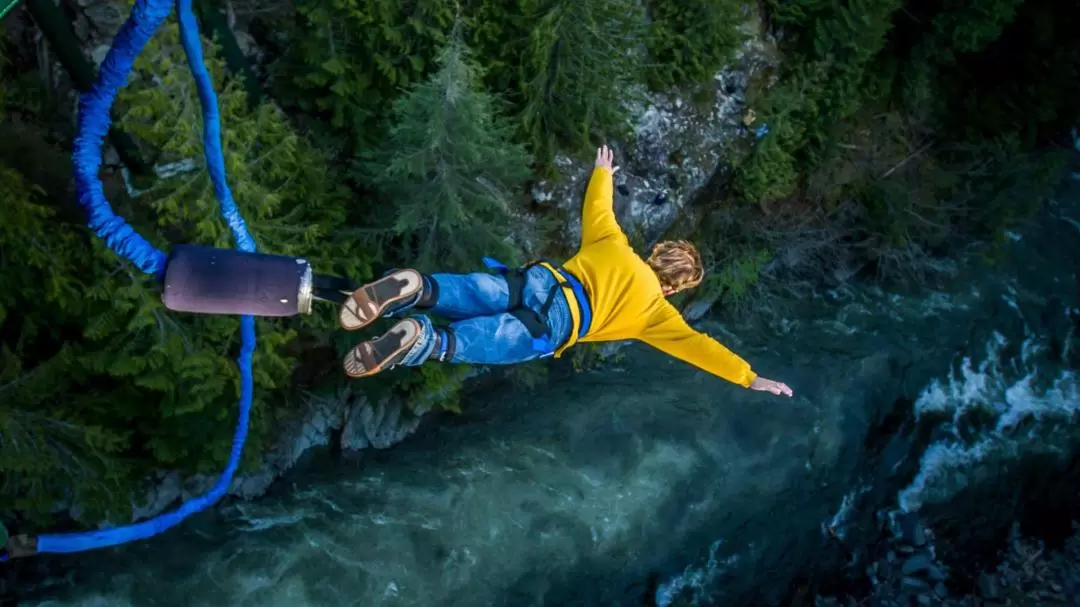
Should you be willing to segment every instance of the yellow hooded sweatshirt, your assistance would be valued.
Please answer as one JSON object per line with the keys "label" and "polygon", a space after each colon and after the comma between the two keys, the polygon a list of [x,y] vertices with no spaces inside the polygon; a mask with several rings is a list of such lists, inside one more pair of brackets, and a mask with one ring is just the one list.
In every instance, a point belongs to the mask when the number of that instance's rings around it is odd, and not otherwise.
{"label": "yellow hooded sweatshirt", "polygon": [[[592,316],[589,331],[580,341],[595,342],[638,339],[672,356],[738,385],[748,388],[757,376],[749,364],[712,338],[693,329],[685,322],[680,313],[665,297],[658,277],[642,258],[634,252],[616,220],[613,205],[613,176],[609,169],[597,166],[592,174],[585,198],[582,216],[582,239],[579,251],[562,266],[581,282],[588,297]],[[576,340],[572,338],[557,355]]]}

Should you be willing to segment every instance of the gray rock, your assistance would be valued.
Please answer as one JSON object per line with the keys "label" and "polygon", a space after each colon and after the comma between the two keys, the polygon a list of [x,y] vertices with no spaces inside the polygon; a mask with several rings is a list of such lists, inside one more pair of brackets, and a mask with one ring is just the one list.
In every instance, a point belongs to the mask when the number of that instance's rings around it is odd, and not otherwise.
{"label": "gray rock", "polygon": [[924,546],[927,542],[925,530],[921,523],[916,523],[912,538],[912,543],[916,546]]}
{"label": "gray rock", "polygon": [[993,577],[988,574],[984,573],[979,576],[977,583],[977,587],[980,595],[986,599],[997,599],[999,595],[999,588]]}
{"label": "gray rock", "polygon": [[121,166],[121,160],[115,147],[111,145],[107,145],[104,150],[102,162],[104,166],[113,167]]}
{"label": "gray rock", "polygon": [[100,66],[110,50],[110,45],[104,44],[95,47],[91,54],[91,58],[96,66]]}
{"label": "gray rock", "polygon": [[91,26],[95,29],[107,35],[115,35],[119,30],[125,19],[125,15],[116,6],[106,3],[90,5],[85,8],[84,13]]}
{"label": "gray rock", "polygon": [[929,583],[922,579],[910,576],[904,576],[902,579],[901,585],[903,589],[911,591],[923,592],[930,591],[931,587]]}
{"label": "gray rock", "polygon": [[144,504],[133,504],[132,520],[141,520],[152,516],[165,510],[180,497],[183,483],[179,472],[158,472],[157,477],[157,483],[149,490]]}
{"label": "gray rock", "polygon": [[379,449],[383,449],[393,445],[412,433],[418,426],[421,417],[408,410],[404,403],[397,400],[383,399],[373,406],[365,400],[359,402],[350,409],[342,433],[342,447],[346,449],[361,449],[369,446]]}
{"label": "gray rock", "polygon": [[923,594],[919,594],[917,597],[917,601],[919,605],[927,606],[932,604],[933,600],[929,595]]}
{"label": "gray rock", "polygon": [[83,13],[76,13],[75,17],[72,23],[73,32],[78,40],[83,43],[86,43],[90,38],[90,25],[89,21]]}
{"label": "gray rock", "polygon": [[946,586],[942,582],[938,582],[934,587],[934,591],[936,595],[940,598],[945,599],[948,595],[948,590]]}
{"label": "gray rock", "polygon": [[910,575],[930,569],[933,565],[930,555],[924,552],[920,552],[913,555],[905,561],[902,567],[902,573],[905,575]]}
{"label": "gray rock", "polygon": [[929,579],[935,581],[941,581],[945,580],[947,576],[943,570],[937,566],[932,566],[927,568],[925,572],[925,576]]}
{"label": "gray rock", "polygon": [[[716,102],[710,107],[700,110],[676,95],[656,94],[640,90],[628,91],[628,108],[633,118],[633,142],[611,142],[620,169],[615,175],[615,210],[620,224],[629,235],[639,235],[647,246],[660,238],[679,216],[688,202],[707,184],[722,163],[724,145],[750,134],[741,121],[745,108],[744,94],[753,73],[776,62],[768,50],[772,43],[754,35],[739,52],[732,65],[715,75],[712,86]],[[566,219],[564,248],[575,249],[580,239],[580,204],[593,168],[592,157],[574,158],[561,155],[554,159],[562,179],[558,182],[542,181],[533,186],[532,198],[539,206],[557,209]]]}

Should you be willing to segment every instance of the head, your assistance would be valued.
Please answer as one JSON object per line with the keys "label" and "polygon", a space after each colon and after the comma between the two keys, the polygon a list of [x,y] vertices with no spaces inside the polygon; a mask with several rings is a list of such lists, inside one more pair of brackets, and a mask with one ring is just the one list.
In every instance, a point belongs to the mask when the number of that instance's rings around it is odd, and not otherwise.
{"label": "head", "polygon": [[700,284],[704,276],[704,269],[699,252],[692,243],[685,241],[665,241],[655,244],[646,262],[657,274],[665,296],[670,296],[687,289],[692,288]]}

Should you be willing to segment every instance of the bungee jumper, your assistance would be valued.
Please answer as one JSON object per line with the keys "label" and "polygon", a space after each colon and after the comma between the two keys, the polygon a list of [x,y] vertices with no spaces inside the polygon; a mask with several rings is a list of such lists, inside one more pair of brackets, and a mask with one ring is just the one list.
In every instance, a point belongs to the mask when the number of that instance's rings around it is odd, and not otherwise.
{"label": "bungee jumper", "polygon": [[142,49],[171,12],[173,0],[135,0],[130,16],[116,36],[92,88],[80,95],[77,131],[72,154],[76,192],[92,231],[117,255],[160,282],[164,306],[173,311],[240,316],[240,395],[237,421],[227,465],[211,490],[149,520],[106,529],[71,533],[11,536],[0,525],[0,562],[41,553],[73,553],[114,546],[158,535],[217,502],[227,493],[240,461],[247,433],[253,392],[252,357],[256,343],[254,317],[283,317],[310,313],[316,300],[339,304],[339,321],[346,331],[364,328],[382,316],[392,317],[413,310],[427,310],[454,320],[448,327],[436,328],[425,314],[414,314],[398,322],[383,335],[354,347],[343,360],[346,375],[364,378],[396,366],[418,366],[431,359],[468,364],[513,364],[548,356],[559,356],[576,343],[637,339],[743,387],[791,397],[788,385],[758,376],[747,363],[713,339],[690,328],[665,297],[700,284],[704,273],[698,251],[686,241],[657,243],[647,261],[637,257],[617,223],[613,212],[612,153],[606,146],[600,149],[585,201],[580,251],[562,267],[543,261],[512,270],[492,259],[483,260],[498,273],[426,275],[411,269],[394,270],[363,287],[346,278],[316,274],[304,258],[259,253],[233,198],[226,178],[216,94],[203,60],[200,35],[190,0],[175,0],[181,40],[202,106],[204,151],[210,179],[224,219],[233,233],[236,251],[189,244],[172,246],[167,253],[156,248],[113,211],[105,197],[100,175],[102,143],[110,128],[109,111]]}
{"label": "bungee jumper", "polygon": [[[613,153],[607,145],[599,148],[582,210],[581,245],[576,254],[561,267],[543,260],[513,269],[487,257],[484,262],[497,273],[424,274],[414,269],[397,269],[352,292],[341,307],[338,320],[346,331],[362,329],[381,317],[394,317],[415,311],[377,338],[358,344],[343,360],[345,374],[359,379],[398,366],[418,366],[430,360],[467,364],[516,364],[548,356],[558,357],[576,343],[638,340],[742,387],[790,397],[793,391],[786,384],[759,376],[747,362],[710,337],[691,328],[666,297],[699,285],[705,274],[697,248],[687,241],[666,241],[656,244],[645,261],[633,251],[615,216],[613,194]],[[424,311],[453,320],[447,327],[436,327]]]}

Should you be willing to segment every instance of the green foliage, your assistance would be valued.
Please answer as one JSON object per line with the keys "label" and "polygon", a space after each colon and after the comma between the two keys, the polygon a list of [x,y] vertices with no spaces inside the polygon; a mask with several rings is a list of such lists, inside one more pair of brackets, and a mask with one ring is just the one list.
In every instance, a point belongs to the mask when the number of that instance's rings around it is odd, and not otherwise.
{"label": "green foliage", "polygon": [[482,255],[515,257],[515,248],[508,243],[509,226],[514,208],[513,191],[529,177],[531,160],[522,146],[512,143],[509,123],[500,116],[497,100],[481,89],[478,69],[471,63],[464,44],[455,37],[440,54],[438,72],[414,87],[394,104],[394,123],[382,145],[366,154],[360,172],[385,197],[387,212],[378,216],[398,240],[398,255],[423,271],[474,268]]}
{"label": "green foliage", "polygon": [[461,412],[459,396],[461,387],[470,371],[469,366],[438,363],[430,363],[417,368],[403,369],[401,374],[394,378],[393,391],[405,401],[412,410],[421,411],[433,408],[440,408],[457,413]]}
{"label": "green foliage", "polygon": [[488,89],[505,97],[519,111],[524,90],[522,86],[522,63],[529,47],[529,38],[533,28],[535,15],[525,11],[533,0],[467,0],[462,15],[462,21],[465,27],[466,42],[483,61],[483,80]]}
{"label": "green foliage", "polygon": [[[151,413],[143,413],[142,432],[151,437],[147,443],[156,460],[179,467],[218,471],[227,455],[240,384],[234,360],[238,341],[238,322],[232,318],[167,316],[140,281],[122,285],[99,283],[90,293],[113,306],[107,313],[89,322],[95,334],[100,333],[111,351],[127,355],[99,370],[161,395],[162,403]],[[262,251],[285,254],[304,254],[318,270],[339,272],[362,279],[369,273],[365,256],[352,239],[338,238],[334,232],[347,218],[348,193],[329,170],[327,160],[291,130],[281,113],[269,104],[250,109],[240,82],[223,80],[224,65],[210,47],[207,62],[214,76],[222,115],[225,158],[232,194]],[[169,232],[160,242],[190,241],[231,248],[231,235],[221,217],[202,158],[203,148],[196,92],[188,70],[168,69],[184,62],[175,27],[171,23],[162,29],[136,63],[136,78],[119,96],[125,109],[118,124],[159,151],[159,163],[195,161],[194,170],[157,181],[139,200]],[[255,400],[253,407],[253,437],[246,461],[257,461],[261,437],[269,427],[272,394],[286,387],[295,359],[284,354],[282,347],[297,335],[283,323],[259,321],[260,344],[254,356]]]}
{"label": "green foliage", "polygon": [[[157,285],[109,252],[80,225],[62,222],[38,189],[9,168],[0,168],[0,193],[5,201],[5,221],[0,231],[5,283],[19,287],[0,290],[0,391],[0,435],[5,442],[0,469],[5,485],[3,509],[42,514],[63,501],[76,501],[92,521],[107,514],[121,519],[130,508],[130,492],[156,467],[218,474],[227,459],[236,418],[239,378],[235,361],[240,343],[236,318],[176,314],[163,309]],[[370,276],[369,258],[354,240],[337,233],[348,220],[351,198],[325,157],[290,128],[283,114],[270,105],[249,109],[241,85],[223,80],[223,65],[208,45],[207,60],[218,89],[226,160],[232,193],[262,251],[306,255],[319,271],[341,273],[362,280]],[[175,22],[167,22],[137,61],[130,85],[119,94],[117,122],[159,153],[161,166],[182,166],[173,176],[163,175],[135,201],[108,185],[114,207],[162,249],[172,242],[196,242],[231,248],[231,236],[223,222],[204,167],[199,104],[191,74],[184,68]],[[289,398],[290,378],[299,361],[286,348],[298,332],[291,321],[258,321],[259,346],[254,355],[255,394],[250,439],[245,449],[245,467],[260,460],[262,443]],[[313,318],[306,331],[319,331],[320,322]],[[320,321],[325,330],[333,319]]]}
{"label": "green foliage", "polygon": [[64,344],[64,336],[87,306],[79,294],[84,285],[78,272],[81,238],[52,226],[53,212],[41,204],[41,190],[25,182],[19,174],[0,165],[0,196],[5,202],[5,221],[0,223],[0,264],[4,269],[6,287],[0,293],[0,397],[0,511],[22,510],[41,517],[63,499],[78,500],[93,517],[115,514],[115,492],[122,492],[126,462],[117,454],[129,445],[130,433],[122,424],[101,424],[92,417],[93,411],[108,404],[96,390],[82,390],[86,366],[94,357],[79,345]]}
{"label": "green foliage", "polygon": [[603,350],[607,344],[599,343],[579,343],[569,351],[568,357],[575,372],[582,372],[599,369],[605,366],[618,365],[626,358],[623,350],[617,350],[612,355],[605,356]]}
{"label": "green foliage", "polygon": [[[507,372],[513,385],[520,389],[531,390],[543,385],[548,380],[549,374],[549,366],[546,360],[539,359],[508,367]],[[579,348],[575,348],[570,349],[572,354]]]}
{"label": "green foliage", "polygon": [[738,307],[744,304],[758,281],[763,268],[774,257],[770,251],[762,249],[750,249],[731,252],[719,257],[714,251],[706,251],[705,255],[709,260],[710,269],[702,283],[693,295],[698,298],[713,300],[724,306]]}
{"label": "green foliage", "polygon": [[[901,0],[854,0],[844,4],[814,0],[799,0],[782,3],[774,2],[774,19],[779,25],[798,26],[790,44],[799,51],[801,60],[788,67],[789,92],[784,95],[785,102],[774,107],[763,115],[763,122],[769,122],[772,114],[779,114],[795,123],[791,130],[797,134],[784,143],[785,147],[797,151],[808,166],[813,167],[830,142],[829,131],[833,124],[850,117],[865,104],[880,99],[882,91],[870,85],[873,80],[869,73],[873,60],[886,45],[893,15],[902,5]],[[794,90],[804,99],[795,101]]]}
{"label": "green foliage", "polygon": [[639,74],[640,55],[636,48],[642,38],[644,18],[639,4],[626,0],[521,0],[525,13],[531,16],[532,29],[521,69],[523,104],[520,117],[522,131],[541,162],[549,161],[561,146],[575,153],[591,147],[593,135],[608,139],[623,137],[628,131],[626,105],[633,85],[640,81]]}
{"label": "green foliage", "polygon": [[334,0],[330,1],[302,0],[295,4],[296,14],[280,21],[279,25],[292,28],[289,37],[292,43],[282,60],[275,66],[276,82],[282,86],[281,94],[300,109],[326,118],[331,126],[365,142],[375,142],[377,133],[373,128],[401,89],[418,82],[432,69],[436,55],[445,42],[445,35],[455,15],[455,3],[451,0],[420,1],[416,0]]}
{"label": "green foliage", "polygon": [[[1053,154],[1031,154],[1040,138],[1062,133],[1080,113],[1080,50],[1072,41],[1074,27],[1052,20],[1049,0],[981,0],[977,2],[903,3],[899,0],[856,0],[842,3],[819,0],[771,1],[772,22],[783,27],[785,59],[778,82],[762,96],[751,99],[759,124],[768,125],[768,135],[731,150],[733,198],[762,207],[800,205],[804,210],[791,216],[818,218],[820,230],[859,244],[838,257],[857,257],[904,272],[928,260],[928,252],[947,252],[960,234],[993,237],[1028,213],[1047,194],[1045,184],[1060,177],[1060,165]],[[838,219],[824,219],[840,208],[850,209]],[[837,248],[839,242],[814,247]]]}
{"label": "green foliage", "polygon": [[[264,21],[269,87],[291,113],[270,103],[252,108],[209,44],[207,58],[220,98],[226,162],[233,195],[263,252],[305,255],[319,272],[366,280],[376,263],[448,271],[475,269],[482,254],[517,262],[510,229],[530,176],[553,177],[556,154],[576,157],[596,142],[628,136],[627,109],[647,85],[655,90],[706,85],[742,40],[743,4],[732,0],[431,0],[300,0]],[[705,253],[711,272],[696,295],[717,295],[724,306],[747,306],[774,254],[797,236],[816,261],[845,246],[845,255],[897,266],[910,256],[947,251],[959,234],[998,235],[1029,215],[1061,173],[1062,154],[1036,150],[1066,130],[1080,113],[1080,5],[1044,0],[905,2],[901,0],[769,0],[766,22],[783,28],[779,80],[760,96],[755,83],[746,99],[769,134],[730,144],[731,187],[700,215]],[[46,95],[31,49],[0,56],[0,198],[5,201],[0,247],[5,287],[0,295],[0,511],[44,515],[57,504],[79,503],[89,519],[123,518],[142,480],[158,467],[217,473],[226,459],[236,414],[238,330],[237,319],[176,314],[163,309],[156,286],[89,236],[70,192],[70,117],[60,96]],[[171,20],[143,52],[116,109],[117,123],[153,152],[162,174],[133,200],[115,175],[102,174],[114,207],[161,249],[178,241],[233,246],[205,172],[198,101]],[[331,391],[344,383],[338,358],[362,336],[337,331],[334,313],[321,312],[299,320],[259,320],[254,417],[245,466],[259,458],[263,441],[301,393]],[[414,409],[459,409],[458,393],[470,367],[430,364],[369,379],[357,389],[406,399]],[[602,361],[597,344],[584,344],[568,356],[576,370],[594,368]],[[543,380],[546,362],[512,368],[512,379],[528,387]],[[769,70],[752,78],[772,82]]]}
{"label": "green foliage", "polygon": [[653,90],[664,91],[672,87],[710,82],[713,75],[720,70],[746,37],[737,27],[744,21],[744,3],[734,0],[685,0],[679,3],[668,0],[646,0],[650,23],[646,40],[649,56],[646,81]]}
{"label": "green foliage", "polygon": [[635,85],[640,82],[643,53],[638,50],[645,35],[643,6],[630,0],[469,0],[463,11],[469,43],[482,59],[485,70],[484,83],[493,91],[503,96],[512,104],[519,140],[527,144],[540,165],[540,169],[551,175],[553,155],[561,149],[574,154],[590,147],[595,138],[610,140],[624,135],[628,128],[626,107]]}
{"label": "green foliage", "polygon": [[932,19],[934,36],[941,40],[934,45],[948,52],[948,56],[939,58],[948,61],[957,53],[972,53],[980,51],[989,43],[999,38],[1007,24],[1013,21],[1018,8],[1025,0],[980,0],[975,2],[955,0],[940,3],[937,15]]}

